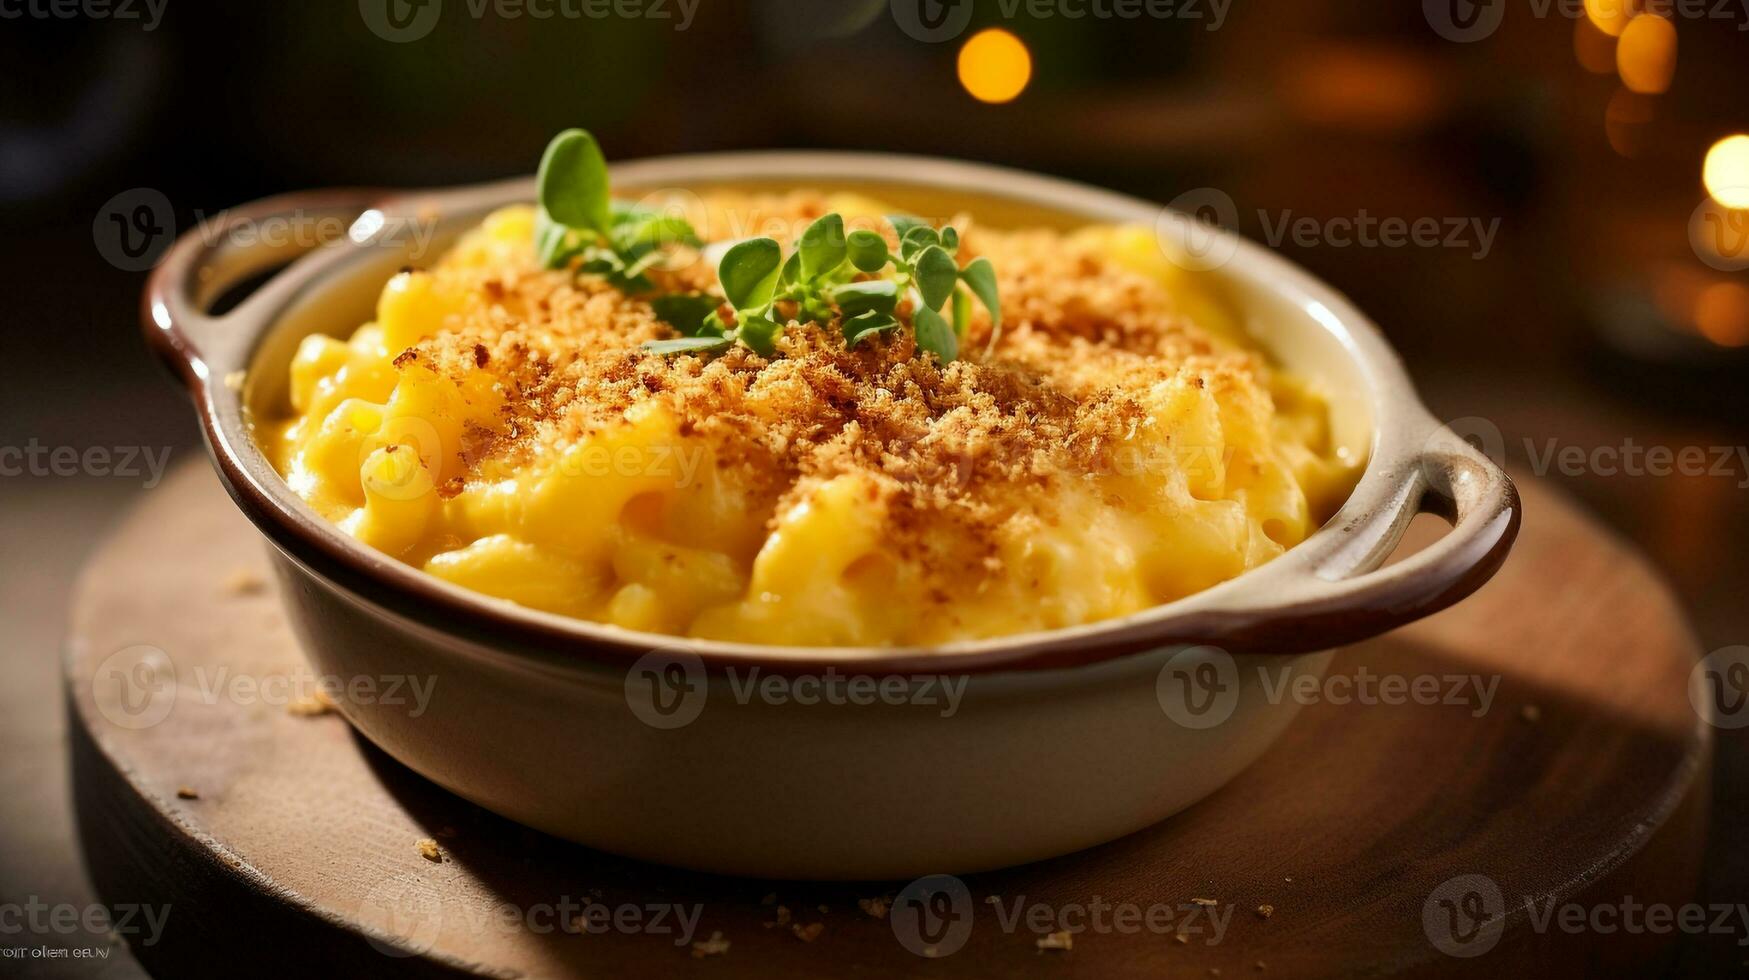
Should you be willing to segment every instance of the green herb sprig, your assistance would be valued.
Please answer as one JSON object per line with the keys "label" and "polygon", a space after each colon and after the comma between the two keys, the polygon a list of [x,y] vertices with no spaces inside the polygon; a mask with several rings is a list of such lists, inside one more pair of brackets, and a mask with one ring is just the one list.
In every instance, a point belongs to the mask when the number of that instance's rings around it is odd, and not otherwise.
{"label": "green herb sprig", "polygon": [[696,233],[684,218],[611,199],[607,164],[595,138],[583,129],[572,129],[559,133],[547,146],[538,172],[539,206],[535,226],[536,251],[547,268],[565,268],[580,259],[577,271],[602,275],[617,287],[629,292],[646,292],[655,287],[644,273],[665,257],[669,248],[677,245],[700,246]]}
{"label": "green herb sprig", "polygon": [[[686,335],[676,339],[647,342],[643,348],[659,354],[711,353],[740,343],[768,357],[776,355],[778,334],[791,322],[839,322],[849,347],[900,325],[895,313],[901,296],[912,297],[912,322],[917,344],[945,364],[956,359],[970,321],[974,297],[992,317],[991,350],[1002,325],[995,271],[986,257],[958,267],[959,233],[950,225],[937,230],[921,219],[905,215],[888,216],[901,245],[893,255],[882,236],[866,229],[846,233],[843,216],[831,212],[807,227],[786,259],[783,247],[773,238],[749,239],[728,247],[717,264],[723,300],[735,311],[732,328],[718,312],[721,302],[711,295],[672,293],[651,298],[654,313]],[[554,137],[543,155],[538,176],[539,204],[535,226],[536,251],[544,266],[601,275],[627,293],[647,293],[655,288],[646,273],[676,246],[702,247],[696,232],[684,218],[613,200],[605,158],[592,134],[573,128]]]}
{"label": "green herb sprig", "polygon": [[[704,352],[725,349],[737,341],[769,357],[775,353],[775,340],[783,326],[774,315],[779,303],[794,304],[794,321],[830,322],[836,315],[849,347],[900,325],[895,313],[900,297],[908,292],[913,297],[913,329],[919,346],[945,363],[955,359],[968,326],[974,296],[990,312],[995,330],[1000,327],[1000,307],[993,266],[983,257],[961,269],[956,262],[959,234],[950,225],[938,231],[919,219],[903,216],[888,217],[902,239],[899,254],[891,254],[883,237],[865,229],[845,234],[842,216],[833,212],[816,220],[802,234],[788,260],[776,239],[760,238],[736,243],[724,253],[717,269],[725,298],[735,312],[736,326],[730,329],[714,310],[707,312],[691,337],[646,343],[645,348],[662,353]],[[891,276],[858,280],[855,276],[883,273],[891,266]],[[952,323],[941,315],[950,299]]]}

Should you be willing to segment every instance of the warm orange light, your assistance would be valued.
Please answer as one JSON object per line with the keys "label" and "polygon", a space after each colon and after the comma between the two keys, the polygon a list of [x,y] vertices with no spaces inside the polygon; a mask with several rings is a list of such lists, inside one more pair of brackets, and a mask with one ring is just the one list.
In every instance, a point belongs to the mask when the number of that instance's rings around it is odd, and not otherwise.
{"label": "warm orange light", "polygon": [[1749,209],[1749,135],[1737,134],[1720,140],[1709,149],[1703,167],[1703,182],[1709,194],[1722,205],[1735,209]]}
{"label": "warm orange light", "polygon": [[1617,68],[1625,88],[1643,94],[1659,94],[1668,89],[1675,70],[1677,57],[1677,32],[1674,24],[1665,18],[1650,14],[1641,14],[1632,19],[1620,35],[1616,53]]}
{"label": "warm orange light", "polygon": [[1024,44],[1011,32],[993,28],[981,31],[970,38],[961,49],[958,59],[958,75],[966,91],[978,100],[988,103],[1006,103],[1018,97],[1029,83],[1032,71],[1031,55]]}
{"label": "warm orange light", "polygon": [[1611,147],[1623,157],[1635,157],[1645,149],[1651,138],[1650,124],[1654,121],[1657,101],[1655,97],[1635,93],[1625,88],[1617,88],[1606,107],[1605,116],[1605,132]]}
{"label": "warm orange light", "polygon": [[1694,308],[1694,323],[1700,333],[1715,344],[1727,347],[1739,347],[1749,345],[1749,288],[1733,282],[1718,282],[1707,287],[1699,295]]}
{"label": "warm orange light", "polygon": [[1324,126],[1339,126],[1381,131],[1404,129],[1417,125],[1434,116],[1445,97],[1440,80],[1428,60],[1394,47],[1366,44],[1328,44],[1285,61],[1280,82],[1282,96],[1305,120]]}
{"label": "warm orange light", "polygon": [[1596,74],[1611,74],[1616,70],[1615,42],[1612,37],[1604,33],[1588,18],[1575,18],[1574,49],[1577,60],[1586,71]]}
{"label": "warm orange light", "polygon": [[1635,3],[1631,0],[1584,0],[1584,6],[1587,17],[1599,30],[1612,37],[1621,35],[1633,17]]}

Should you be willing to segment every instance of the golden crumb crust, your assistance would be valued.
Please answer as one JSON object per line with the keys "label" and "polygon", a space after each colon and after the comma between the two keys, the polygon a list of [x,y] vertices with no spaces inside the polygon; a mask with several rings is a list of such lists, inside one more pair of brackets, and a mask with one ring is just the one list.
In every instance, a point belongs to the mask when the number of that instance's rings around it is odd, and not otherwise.
{"label": "golden crumb crust", "polygon": [[[599,278],[539,268],[526,235],[528,208],[500,211],[429,269],[404,274],[389,285],[378,317],[341,350],[303,351],[304,385],[294,364],[293,414],[277,443],[283,472],[321,510],[368,539],[371,472],[357,491],[326,486],[314,451],[343,403],[359,412],[435,419],[437,452],[415,446],[430,473],[438,515],[386,550],[470,585],[533,604],[636,627],[768,642],[919,642],[1004,632],[996,607],[1061,587],[1070,570],[1033,561],[1039,540],[1073,539],[1077,527],[1143,539],[1124,544],[1135,579],[1104,581],[1102,595],[1013,617],[1016,629],[1065,625],[1166,601],[1267,560],[1314,529],[1346,491],[1355,461],[1336,458],[1319,399],[1296,379],[1279,376],[1229,322],[1195,323],[1189,312],[1211,308],[1176,291],[1159,252],[1134,229],[996,231],[960,215],[961,264],[985,255],[996,267],[1004,324],[992,342],[992,317],[980,306],[971,318],[958,360],[944,366],[916,349],[903,301],[900,327],[849,349],[836,324],[789,325],[772,359],[738,346],[716,356],[655,356],[638,345],[680,334],[656,316],[647,296],[628,296]],[[855,591],[848,618],[887,588],[906,611],[890,629],[777,629],[788,597],[758,566],[800,514],[822,509],[826,487],[835,506],[878,529],[834,574],[834,587]],[[649,470],[652,445],[670,445],[699,464],[653,493],[640,470],[605,537],[550,526],[529,477],[598,447]],[[799,191],[783,195],[717,195],[681,203],[707,243],[764,233],[788,242],[828,209],[894,239],[873,202]],[[491,537],[594,568],[576,575],[596,595],[573,603],[457,571],[453,555]],[[620,560],[630,536],[674,549],[680,563],[704,561],[713,584],[678,590]],[[715,290],[709,251],[680,253],[653,274],[659,292]],[[1225,552],[1203,574],[1165,568],[1176,560],[1208,564],[1200,550]],[[1116,524],[1086,518],[1088,503],[1137,518]],[[381,472],[405,473],[407,456],[369,455]],[[648,430],[630,450],[619,441],[628,429]],[[523,504],[502,500],[521,479]],[[367,361],[372,350],[389,359],[387,372]],[[412,385],[444,395],[402,395]]]}

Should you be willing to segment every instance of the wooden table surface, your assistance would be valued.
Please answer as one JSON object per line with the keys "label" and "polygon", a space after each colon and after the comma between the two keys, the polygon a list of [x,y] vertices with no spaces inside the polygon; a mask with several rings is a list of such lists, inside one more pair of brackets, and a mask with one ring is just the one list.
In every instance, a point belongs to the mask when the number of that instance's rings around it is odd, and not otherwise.
{"label": "wooden table surface", "polygon": [[[1469,975],[1668,964],[1670,939],[1537,926],[1548,904],[1686,903],[1699,877],[1711,733],[1688,699],[1698,645],[1670,594],[1630,550],[1537,480],[1523,481],[1528,514],[1517,552],[1497,580],[1460,607],[1345,653],[1284,739],[1263,760],[1205,803],[1138,835],[1058,860],[947,882],[936,901],[971,924],[962,940],[926,959],[907,918],[868,914],[859,901],[907,895],[904,881],[822,886],[693,875],[615,858],[529,832],[426,784],[353,734],[338,716],[300,717],[272,694],[203,696],[224,678],[279,679],[308,675],[269,589],[260,543],[204,468],[185,468],[119,529],[89,564],[74,606],[69,689],[81,834],[92,874],[106,900],[173,907],[162,941],[135,951],[166,976],[220,975],[272,937],[281,967],[421,975],[464,969],[501,976],[692,969],[747,976],[879,973],[1156,975],[1168,971],[1347,976],[1414,970]],[[161,650],[177,681],[162,719],[129,697],[139,644]],[[586,907],[643,917],[595,935],[557,929]],[[1383,678],[1432,684],[1423,700],[1381,697]],[[729,950],[693,965],[691,943],[721,932]],[[1037,941],[1060,925],[1075,931],[1071,951],[1040,951]],[[443,858],[430,862],[414,846],[422,837],[437,841]],[[681,935],[670,925],[691,914],[697,934]],[[507,904],[518,924],[500,925]]]}

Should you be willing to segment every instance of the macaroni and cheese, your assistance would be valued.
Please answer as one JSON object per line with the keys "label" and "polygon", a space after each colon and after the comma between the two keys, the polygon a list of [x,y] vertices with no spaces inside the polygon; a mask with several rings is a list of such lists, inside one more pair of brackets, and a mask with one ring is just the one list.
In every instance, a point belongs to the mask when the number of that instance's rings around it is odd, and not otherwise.
{"label": "macaroni and cheese", "polygon": [[[786,329],[772,358],[739,346],[713,357],[657,356],[638,345],[676,335],[644,297],[627,295],[597,277],[544,268],[534,255],[532,207],[495,212],[429,269],[402,271],[384,286],[374,319],[345,337],[309,336],[292,362],[287,414],[257,425],[261,440],[296,493],[355,538],[450,582],[529,607],[639,630],[765,644],[908,646],[1056,628],[1128,614],[1209,587],[1274,558],[1316,529],[1350,491],[1359,463],[1333,445],[1324,402],[1314,386],[1269,364],[1216,299],[1197,291],[1143,228],[996,231],[962,214],[961,262],[987,255],[999,275],[1004,325],[992,344],[988,311],[972,314],[959,360],[944,366],[918,352],[907,328],[849,347],[837,330],[810,323]],[[691,197],[691,219],[706,243],[777,231],[787,241],[827,209],[895,240],[877,201],[802,192]],[[664,291],[716,289],[711,263],[692,252],[648,272]]]}

